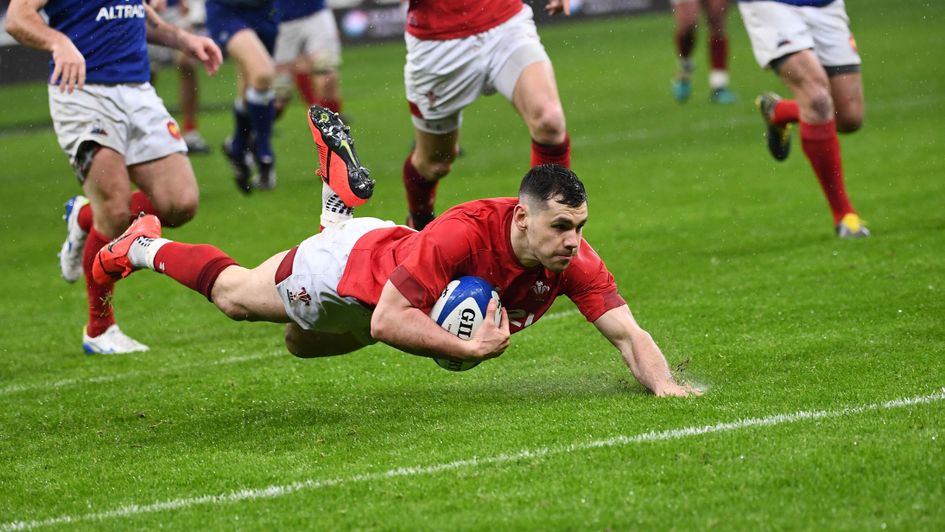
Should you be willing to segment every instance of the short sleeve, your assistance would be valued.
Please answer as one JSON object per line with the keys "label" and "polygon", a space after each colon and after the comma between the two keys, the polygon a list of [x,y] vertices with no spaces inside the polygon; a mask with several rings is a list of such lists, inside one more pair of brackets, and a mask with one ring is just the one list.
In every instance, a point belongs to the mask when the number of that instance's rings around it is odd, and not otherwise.
{"label": "short sleeve", "polygon": [[562,292],[570,298],[589,322],[595,321],[608,311],[626,304],[624,299],[620,296],[614,278],[602,260],[588,243],[582,240],[581,248],[576,258],[564,273],[565,280]]}
{"label": "short sleeve", "polygon": [[426,310],[432,307],[442,290],[464,267],[470,259],[472,252],[469,235],[470,227],[462,219],[450,219],[430,226],[419,234],[412,250],[391,273],[390,281],[407,299],[415,307]]}

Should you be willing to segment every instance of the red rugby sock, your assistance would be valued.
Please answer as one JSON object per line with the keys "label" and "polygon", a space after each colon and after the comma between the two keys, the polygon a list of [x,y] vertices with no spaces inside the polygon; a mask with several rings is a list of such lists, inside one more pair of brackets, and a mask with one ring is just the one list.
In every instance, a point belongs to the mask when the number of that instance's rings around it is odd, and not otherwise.
{"label": "red rugby sock", "polygon": [[794,100],[790,100],[782,99],[775,104],[771,121],[772,125],[783,125],[789,123],[794,123],[799,121],[799,108],[797,102]]}
{"label": "red rugby sock", "polygon": [[86,284],[88,308],[87,336],[94,337],[101,335],[109,327],[115,323],[111,302],[114,283],[100,284],[96,283],[92,276],[92,265],[97,252],[104,246],[109,243],[111,239],[104,236],[92,227],[90,229],[83,252],[83,268]]}
{"label": "red rugby sock", "polygon": [[409,212],[414,216],[418,218],[428,217],[433,214],[434,205],[438,181],[430,181],[424,178],[417,170],[411,162],[412,152],[407,158],[403,167],[403,181],[405,186]]}
{"label": "red rugby sock", "polygon": [[854,211],[848,199],[845,191],[840,149],[834,120],[824,124],[810,124],[800,121],[800,136],[803,149],[819,181],[836,223],[846,214]]}
{"label": "red rugby sock", "polygon": [[543,164],[558,164],[570,169],[570,160],[571,146],[569,137],[566,133],[563,143],[549,145],[537,143],[536,141],[532,140],[531,157],[531,166],[534,167]]}
{"label": "red rugby sock", "polygon": [[211,301],[211,291],[216,280],[222,271],[231,265],[239,265],[236,261],[214,246],[203,244],[194,245],[175,242],[166,242],[155,254],[153,263],[156,271],[167,275],[187,287],[204,295],[207,299]]}

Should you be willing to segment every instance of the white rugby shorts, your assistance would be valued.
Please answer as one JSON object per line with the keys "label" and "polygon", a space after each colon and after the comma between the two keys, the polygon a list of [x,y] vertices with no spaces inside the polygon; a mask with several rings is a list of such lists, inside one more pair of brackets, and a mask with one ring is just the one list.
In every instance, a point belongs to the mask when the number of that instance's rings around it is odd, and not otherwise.
{"label": "white rugby shorts", "polygon": [[419,130],[434,134],[448,133],[460,127],[462,110],[480,96],[498,92],[510,101],[518,78],[526,67],[537,62],[551,62],[541,43],[533,19],[533,11],[526,3],[520,12],[506,22],[482,33],[463,38],[446,40],[421,40],[405,32],[407,55],[404,71],[406,96],[414,112],[413,123]]}
{"label": "white rugby shorts", "polygon": [[763,68],[769,67],[772,61],[798,51],[812,49],[824,67],[859,65],[861,61],[849,25],[849,21],[843,0],[836,0],[824,7],[795,6],[773,1],[738,2],[738,6],[751,41],[754,54],[759,65]]}
{"label": "white rugby shorts", "polygon": [[281,265],[276,278],[276,287],[289,318],[303,329],[335,334],[349,333],[366,345],[376,342],[370,335],[370,323],[372,310],[354,298],[338,295],[337,290],[353,245],[365,234],[376,229],[395,226],[394,222],[361,216],[330,227],[300,243],[292,259],[291,270],[284,272]]}
{"label": "white rugby shorts", "polygon": [[76,89],[72,94],[60,92],[59,86],[48,85],[49,108],[60,146],[70,158],[80,180],[84,180],[84,176],[78,175],[77,151],[82,144],[90,141],[118,152],[124,157],[126,165],[133,165],[158,159],[179,152],[187,153],[187,148],[177,123],[168,111],[150,83],[107,85],[86,84],[83,89]]}
{"label": "white rugby shorts", "polygon": [[341,64],[341,44],[336,22],[331,10],[326,8],[309,16],[281,23],[279,27],[275,50],[274,60],[278,64],[293,64],[298,56],[305,55],[312,58],[317,71],[336,70]]}

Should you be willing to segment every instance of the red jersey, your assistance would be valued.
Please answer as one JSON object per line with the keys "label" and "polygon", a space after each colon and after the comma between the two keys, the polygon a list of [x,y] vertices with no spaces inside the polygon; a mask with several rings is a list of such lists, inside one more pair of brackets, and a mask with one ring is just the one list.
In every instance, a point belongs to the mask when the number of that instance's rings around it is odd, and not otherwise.
{"label": "red jersey", "polygon": [[358,240],[352,250],[337,290],[340,295],[353,297],[370,306],[375,306],[387,279],[416,307],[428,313],[450,280],[466,275],[482,277],[493,285],[509,315],[511,332],[516,332],[537,321],[550,307],[556,297],[564,294],[573,301],[588,321],[595,321],[607,311],[625,304],[618,291],[613,277],[595,251],[582,239],[578,252],[563,272],[555,273],[541,266],[526,268],[519,263],[513,251],[510,232],[514,208],[518,202],[518,198],[496,198],[465,203],[448,210],[419,233],[401,226],[370,231]]}
{"label": "red jersey", "polygon": [[509,20],[523,8],[522,0],[410,0],[407,14],[406,31],[415,38],[426,40],[446,40],[468,37],[488,30]]}

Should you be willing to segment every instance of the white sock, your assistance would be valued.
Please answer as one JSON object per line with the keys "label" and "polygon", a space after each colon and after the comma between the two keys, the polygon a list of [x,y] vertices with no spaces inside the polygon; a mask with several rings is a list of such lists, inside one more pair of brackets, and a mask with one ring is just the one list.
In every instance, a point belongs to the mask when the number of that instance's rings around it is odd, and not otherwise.
{"label": "white sock", "polygon": [[164,238],[159,238],[137,237],[129,248],[128,254],[129,262],[136,268],[146,268],[154,270],[154,258],[157,252],[162,246],[171,241]]}
{"label": "white sock", "polygon": [[728,87],[730,79],[729,74],[726,70],[720,70],[714,69],[710,71],[709,78],[709,84],[711,89],[718,89]]}
{"label": "white sock", "polygon": [[272,88],[265,91],[259,91],[251,87],[245,91],[245,101],[248,103],[258,105],[267,105],[275,99],[275,92]]}
{"label": "white sock", "polygon": [[322,194],[322,210],[320,220],[321,225],[326,228],[342,223],[353,218],[354,209],[345,205],[338,195],[323,181]]}

